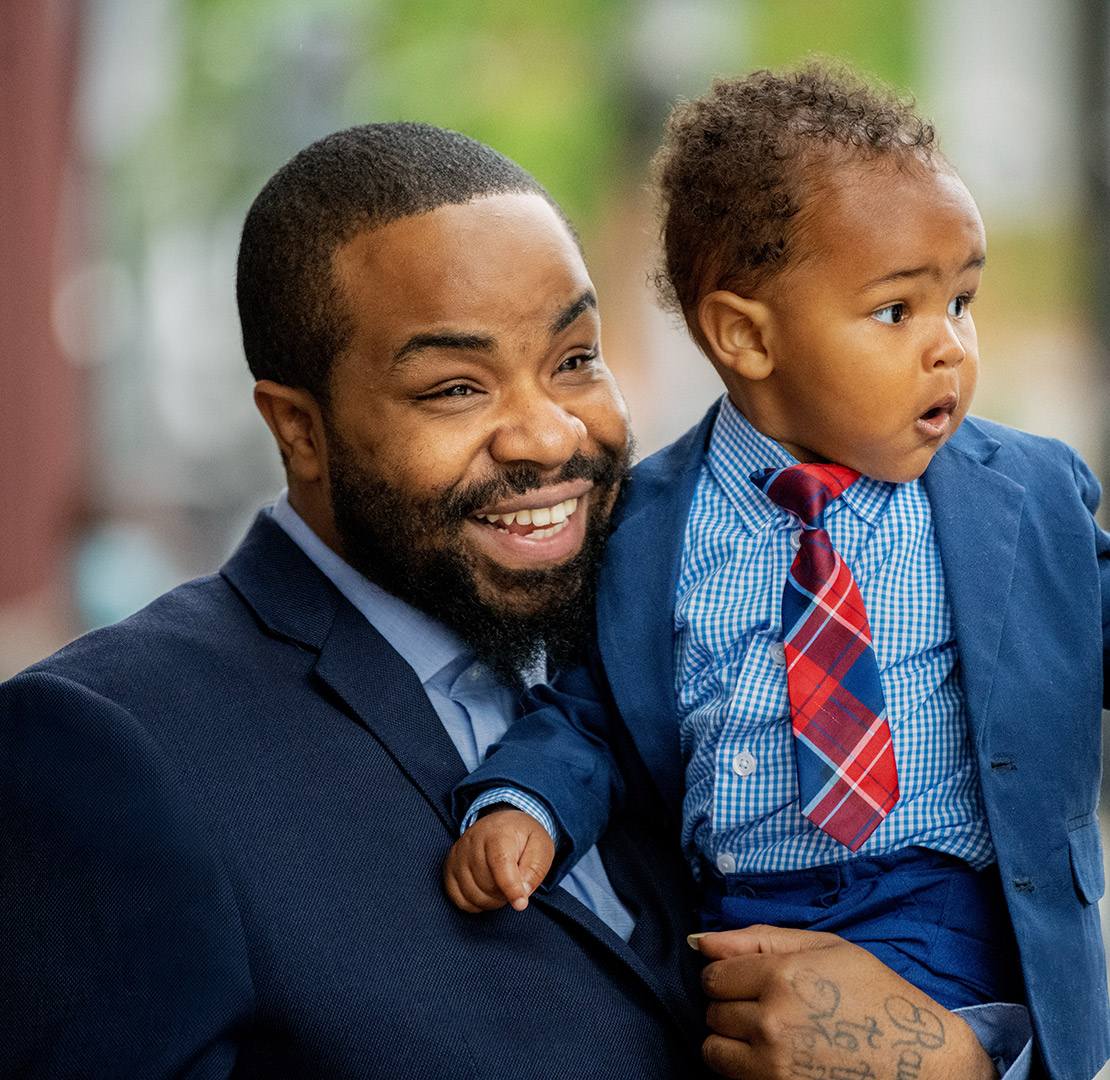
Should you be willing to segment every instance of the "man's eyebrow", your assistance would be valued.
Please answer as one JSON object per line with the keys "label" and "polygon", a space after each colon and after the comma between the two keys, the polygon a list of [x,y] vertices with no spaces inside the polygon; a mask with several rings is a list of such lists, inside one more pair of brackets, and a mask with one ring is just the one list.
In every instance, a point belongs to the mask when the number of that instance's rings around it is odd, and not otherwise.
{"label": "man's eyebrow", "polygon": [[[403,362],[415,353],[430,349],[447,349],[464,351],[492,351],[496,344],[494,338],[484,335],[445,331],[413,334],[393,354],[392,363],[395,366]],[[556,336],[571,325],[584,311],[597,308],[596,298],[592,290],[585,290],[581,295],[557,314],[550,324],[551,335]]]}
{"label": "man's eyebrow", "polygon": [[[917,267],[894,271],[870,281],[864,286],[864,291],[898,281],[929,275],[940,278],[941,274],[940,270],[936,265],[928,264]],[[981,269],[985,266],[986,260],[985,254],[980,254],[971,257],[959,270],[960,275],[972,269]]]}
{"label": "man's eyebrow", "polygon": [[430,349],[447,349],[473,351],[491,351],[495,345],[494,339],[484,335],[448,332],[430,332],[415,334],[405,341],[394,354],[392,363],[396,366],[415,353]]}
{"label": "man's eyebrow", "polygon": [[591,290],[585,290],[580,296],[560,312],[553,320],[551,324],[551,333],[554,337],[571,326],[584,311],[597,308],[597,298]]}

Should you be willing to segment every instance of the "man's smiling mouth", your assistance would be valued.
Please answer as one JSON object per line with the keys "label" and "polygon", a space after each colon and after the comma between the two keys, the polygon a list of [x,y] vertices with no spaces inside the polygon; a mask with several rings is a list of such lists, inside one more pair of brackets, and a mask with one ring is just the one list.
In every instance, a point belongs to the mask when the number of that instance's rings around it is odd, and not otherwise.
{"label": "man's smiling mouth", "polygon": [[477,514],[476,518],[504,532],[536,539],[544,539],[554,535],[563,530],[578,504],[578,498],[571,498],[547,507],[528,508],[501,514]]}

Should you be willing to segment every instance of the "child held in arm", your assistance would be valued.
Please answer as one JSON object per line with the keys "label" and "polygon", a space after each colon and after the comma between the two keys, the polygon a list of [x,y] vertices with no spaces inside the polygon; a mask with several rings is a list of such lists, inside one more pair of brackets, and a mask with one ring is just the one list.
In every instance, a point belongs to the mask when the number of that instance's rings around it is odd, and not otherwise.
{"label": "child held in arm", "polygon": [[[555,876],[597,837],[622,789],[616,759],[648,770],[665,804],[681,809],[681,837],[705,894],[705,929],[768,924],[830,931],[861,945],[949,1009],[989,1002],[1028,1002],[1043,1061],[1097,1071],[1110,1047],[1097,898],[1102,890],[1097,820],[1108,538],[1093,521],[1099,484],[1069,447],[967,416],[977,379],[978,347],[971,311],[986,261],[985,232],[975,202],[911,106],[854,76],[815,65],[796,73],[717,81],[708,96],[677,108],[658,159],[667,286],[693,337],[719,373],[728,392],[693,433],[636,467],[624,493],[598,588],[598,655],[592,679],[573,671],[511,731],[457,793],[467,826],[444,870],[449,895],[465,910],[521,906],[548,871],[548,847],[534,859],[540,825],[523,812],[495,808],[511,788],[545,801],[555,824]],[[1059,971],[1068,971],[1067,994],[1052,989]]]}

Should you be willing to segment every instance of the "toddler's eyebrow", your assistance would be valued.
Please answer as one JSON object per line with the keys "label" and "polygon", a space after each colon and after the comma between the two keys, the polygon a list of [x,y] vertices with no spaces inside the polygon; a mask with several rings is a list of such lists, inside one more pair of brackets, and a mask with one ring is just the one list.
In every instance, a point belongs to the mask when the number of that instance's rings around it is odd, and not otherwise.
{"label": "toddler's eyebrow", "polygon": [[[941,268],[934,264],[928,264],[917,267],[894,271],[869,281],[864,287],[865,291],[876,287],[894,282],[927,275],[940,279],[943,275]],[[986,260],[985,253],[971,257],[959,270],[960,275],[972,269],[981,269],[985,266]]]}

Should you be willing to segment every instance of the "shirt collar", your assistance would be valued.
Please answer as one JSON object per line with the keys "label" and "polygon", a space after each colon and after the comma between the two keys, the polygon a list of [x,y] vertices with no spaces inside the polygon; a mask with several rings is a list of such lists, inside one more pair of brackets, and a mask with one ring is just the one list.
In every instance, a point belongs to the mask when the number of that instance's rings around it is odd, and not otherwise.
{"label": "shirt collar", "polygon": [[423,685],[427,685],[449,666],[453,669],[443,675],[450,681],[472,657],[471,650],[451,631],[434,619],[371,582],[347,563],[318,537],[289,504],[287,491],[283,491],[269,512],[275,521],[333,584],[374,627],[413,669]]}
{"label": "shirt collar", "polygon": [[[747,527],[754,532],[785,515],[750,479],[752,473],[771,468],[783,468],[798,463],[796,458],[776,442],[756,430],[726,395],[723,399],[710,439],[707,455],[708,468]],[[878,523],[897,485],[861,475],[830,507],[828,513],[834,514],[840,504],[846,506],[872,527]]]}

